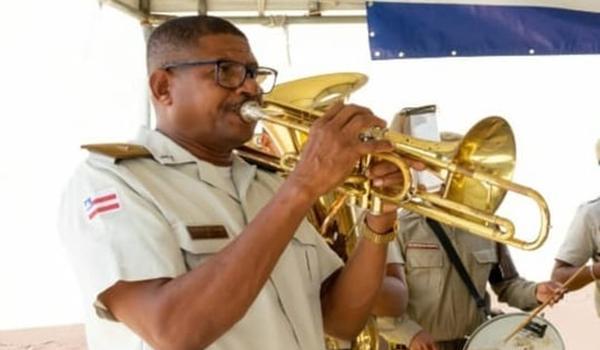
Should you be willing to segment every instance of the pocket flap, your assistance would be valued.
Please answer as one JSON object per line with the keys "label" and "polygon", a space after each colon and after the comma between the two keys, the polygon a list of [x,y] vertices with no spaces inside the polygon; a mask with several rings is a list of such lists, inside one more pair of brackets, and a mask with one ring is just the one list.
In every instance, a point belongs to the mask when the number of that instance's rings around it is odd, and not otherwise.
{"label": "pocket flap", "polygon": [[486,249],[484,250],[474,251],[473,254],[477,262],[482,264],[491,263],[497,263],[498,261],[496,251],[495,249]]}
{"label": "pocket flap", "polygon": [[441,249],[408,249],[406,253],[406,262],[408,267],[415,268],[420,268],[443,267],[443,257]]}
{"label": "pocket flap", "polygon": [[196,254],[207,254],[216,253],[223,249],[223,248],[233,240],[230,238],[219,238],[217,239],[206,239],[202,240],[190,241],[186,244],[181,244],[181,248],[189,252]]}
{"label": "pocket flap", "polygon": [[321,239],[313,226],[304,219],[299,226],[293,238],[296,241],[302,244],[316,246],[317,244],[317,239]]}
{"label": "pocket flap", "polygon": [[183,223],[179,223],[174,226],[180,247],[182,249],[195,254],[204,254],[215,253],[221,250],[233,240],[223,225],[192,225]]}

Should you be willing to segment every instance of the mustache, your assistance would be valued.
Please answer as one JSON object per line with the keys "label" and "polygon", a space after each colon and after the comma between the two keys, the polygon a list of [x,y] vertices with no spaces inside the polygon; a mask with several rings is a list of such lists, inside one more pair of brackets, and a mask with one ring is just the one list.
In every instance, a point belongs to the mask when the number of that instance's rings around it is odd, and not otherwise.
{"label": "mustache", "polygon": [[238,101],[229,103],[227,106],[227,109],[235,112],[239,113],[241,106],[245,103],[249,101],[253,101],[258,103],[262,105],[262,99],[255,97],[243,98]]}

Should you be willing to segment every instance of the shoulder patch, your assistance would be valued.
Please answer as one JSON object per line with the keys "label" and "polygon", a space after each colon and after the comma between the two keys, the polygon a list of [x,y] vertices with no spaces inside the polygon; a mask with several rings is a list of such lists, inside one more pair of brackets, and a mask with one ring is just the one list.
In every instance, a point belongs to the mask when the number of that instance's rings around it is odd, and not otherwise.
{"label": "shoulder patch", "polygon": [[84,200],[84,207],[86,215],[90,221],[97,216],[114,212],[119,211],[121,207],[120,201],[116,191],[111,189],[99,192],[91,195]]}
{"label": "shoulder patch", "polygon": [[152,157],[150,151],[143,146],[135,144],[119,143],[106,143],[104,144],[90,144],[82,145],[81,148],[85,149],[92,153],[96,153],[104,155],[115,159],[116,161],[121,160],[148,157]]}

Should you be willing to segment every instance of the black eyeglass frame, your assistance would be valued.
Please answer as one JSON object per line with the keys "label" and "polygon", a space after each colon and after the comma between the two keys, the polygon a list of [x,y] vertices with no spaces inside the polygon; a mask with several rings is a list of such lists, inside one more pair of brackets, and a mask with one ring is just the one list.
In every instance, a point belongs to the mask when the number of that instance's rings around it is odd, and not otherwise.
{"label": "black eyeglass frame", "polygon": [[[265,94],[270,92],[273,88],[275,86],[278,73],[278,71],[272,68],[259,66],[254,67],[246,65],[240,62],[224,59],[220,59],[216,60],[201,60],[177,62],[164,64],[161,68],[167,70],[188,67],[208,65],[215,65],[215,80],[219,86],[228,89],[236,89],[243,85],[249,75],[252,79],[256,79],[258,71],[262,70],[270,72],[273,76],[273,83],[269,90],[265,91],[261,89],[261,93]],[[243,78],[237,86],[231,86],[223,85],[220,78],[220,66],[225,63],[231,63],[240,65],[245,68],[245,73]],[[260,83],[257,82],[259,86],[260,88]]]}

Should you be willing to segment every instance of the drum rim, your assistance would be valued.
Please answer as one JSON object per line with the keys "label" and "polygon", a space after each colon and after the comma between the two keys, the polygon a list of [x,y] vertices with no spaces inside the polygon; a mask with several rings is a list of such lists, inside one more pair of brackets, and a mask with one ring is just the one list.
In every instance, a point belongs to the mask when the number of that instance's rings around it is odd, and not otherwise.
{"label": "drum rim", "polygon": [[[468,336],[466,341],[463,347],[463,350],[468,350],[467,347],[471,342],[474,336],[483,328],[488,324],[492,323],[503,318],[510,317],[519,316],[523,316],[528,317],[530,313],[522,312],[513,312],[509,313],[505,313],[494,317],[487,320],[483,323],[478,326],[472,333],[472,334]],[[558,329],[547,319],[537,315],[534,319],[542,319],[549,326],[555,331],[558,336],[562,350],[566,349],[564,341]]]}

